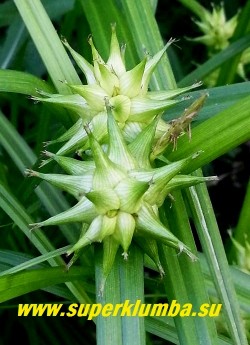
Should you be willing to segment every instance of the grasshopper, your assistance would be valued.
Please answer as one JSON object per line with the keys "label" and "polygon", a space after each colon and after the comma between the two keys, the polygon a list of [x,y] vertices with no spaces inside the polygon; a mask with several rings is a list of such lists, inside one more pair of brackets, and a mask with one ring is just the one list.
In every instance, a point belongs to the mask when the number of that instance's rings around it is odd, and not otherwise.
{"label": "grasshopper", "polygon": [[177,149],[177,141],[180,136],[186,132],[188,135],[190,141],[191,139],[191,123],[194,118],[203,106],[205,101],[208,96],[208,93],[205,93],[193,102],[183,113],[179,118],[171,120],[169,123],[170,126],[167,132],[162,135],[162,136],[156,143],[151,154],[151,158],[154,158],[163,152],[167,147],[171,143],[173,143],[173,151]]}

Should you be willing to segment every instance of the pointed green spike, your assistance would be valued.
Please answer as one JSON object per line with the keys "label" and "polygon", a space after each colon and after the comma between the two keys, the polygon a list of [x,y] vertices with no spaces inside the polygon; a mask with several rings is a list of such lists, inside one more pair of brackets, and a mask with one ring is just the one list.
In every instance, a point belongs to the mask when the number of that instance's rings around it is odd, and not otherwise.
{"label": "pointed green spike", "polygon": [[153,238],[164,243],[164,244],[179,250],[180,253],[183,252],[190,257],[192,261],[196,260],[195,255],[191,252],[187,246],[186,246],[160,222],[152,208],[148,203],[144,203],[140,210],[136,219],[136,226],[140,233]]}
{"label": "pointed green spike", "polygon": [[117,222],[117,218],[116,215],[113,214],[112,217],[108,215],[104,215],[103,217],[103,221],[102,226],[100,237],[101,241],[105,238],[106,238],[113,234],[115,230]]}
{"label": "pointed green spike", "polygon": [[153,261],[158,269],[161,277],[163,277],[165,274],[164,270],[161,264],[159,257],[158,248],[156,240],[152,239],[149,239],[149,238],[145,240],[145,238],[138,236],[136,236],[134,240],[135,240],[136,244],[142,249],[144,253],[148,255]]}
{"label": "pointed green spike", "polygon": [[[67,270],[69,270],[69,269],[77,260],[82,254],[83,252],[82,248],[80,249],[75,251],[72,258],[70,260],[66,266]],[[83,237],[89,227],[89,224],[83,223],[82,225],[81,232],[79,238]]]}
{"label": "pointed green spike", "polygon": [[78,199],[86,192],[90,190],[92,186],[93,176],[93,172],[87,173],[81,176],[75,176],[60,174],[45,174],[35,171],[28,169],[27,168],[26,173],[29,176],[35,176],[40,178],[50,183],[58,188],[67,192],[72,195]]}
{"label": "pointed green spike", "polygon": [[164,189],[163,192],[164,195],[169,193],[173,190],[185,188],[193,186],[197,184],[213,181],[217,181],[220,179],[216,176],[202,177],[187,175],[178,175],[171,179]]}
{"label": "pointed green spike", "polygon": [[141,90],[142,79],[146,63],[146,58],[145,58],[136,66],[131,70],[126,72],[120,76],[120,92],[121,94],[131,98],[138,96],[140,94]]}
{"label": "pointed green spike", "polygon": [[48,151],[43,151],[42,153],[46,156],[51,158],[57,162],[60,167],[64,169],[65,172],[72,175],[77,175],[79,176],[85,174],[85,173],[94,171],[95,167],[95,165],[93,161],[81,161],[70,157],[60,156],[61,155],[54,154]]}
{"label": "pointed green spike", "polygon": [[119,212],[117,215],[117,221],[115,231],[113,235],[113,236],[116,240],[122,247],[124,251],[122,255],[123,255],[125,260],[128,258],[128,249],[131,243],[132,239],[135,229],[135,221],[134,217],[130,214],[125,212]]}
{"label": "pointed green spike", "polygon": [[99,242],[102,240],[101,237],[102,224],[103,220],[103,216],[99,215],[100,216],[95,217],[91,223],[88,229],[79,240],[75,243],[73,247],[67,251],[68,256],[69,255],[73,253],[75,251],[77,251],[82,248],[92,243],[93,242]]}
{"label": "pointed green spike", "polygon": [[136,170],[136,169],[129,171],[128,174],[129,176],[137,179],[138,181],[151,182],[151,184],[161,183],[162,179],[163,180],[165,184],[168,179],[168,181],[172,178],[185,167],[194,159],[197,158],[202,151],[199,151],[194,154],[188,157],[181,160],[175,162],[171,162],[170,164],[163,166],[159,168],[151,169],[145,170],[147,169],[140,169]]}
{"label": "pointed green spike", "polygon": [[119,87],[119,81],[116,75],[109,70],[105,65],[101,64],[99,64],[100,77],[99,82],[100,86],[106,91],[109,96],[112,96]]}
{"label": "pointed green spike", "polygon": [[107,64],[114,73],[119,77],[126,71],[124,63],[119,44],[116,33],[116,25],[114,24],[111,25],[112,32],[110,48],[110,52]]}
{"label": "pointed green spike", "polygon": [[172,98],[177,96],[181,94],[189,91],[194,88],[200,87],[202,84],[202,82],[198,82],[190,86],[181,88],[177,88],[173,90],[155,91],[148,91],[147,93],[147,97],[149,97],[151,99],[160,100],[164,100]]}
{"label": "pointed green spike", "polygon": [[41,98],[33,96],[32,99],[43,102],[55,104],[69,110],[74,112],[79,116],[81,117],[84,122],[89,121],[90,121],[95,114],[95,111],[89,106],[84,98],[79,94],[74,94],[72,95],[53,95],[53,97],[47,98]]}
{"label": "pointed green spike", "polygon": [[125,172],[117,165],[111,161],[107,155],[103,151],[100,145],[93,135],[90,130],[85,128],[88,133],[89,141],[96,167],[93,180],[93,188],[99,190],[100,190],[104,187],[108,188],[112,188],[122,179],[126,177]]}
{"label": "pointed green spike", "polygon": [[143,129],[139,135],[136,138],[128,147],[131,153],[136,160],[139,167],[140,168],[144,168],[146,169],[151,168],[150,159],[149,159],[151,151],[152,145],[154,139],[156,127],[159,119],[159,117],[156,117],[147,127]]}
{"label": "pointed green spike", "polygon": [[91,223],[93,219],[97,216],[97,213],[95,207],[92,202],[90,202],[87,198],[83,197],[76,205],[69,209],[63,212],[51,217],[48,219],[42,222],[31,224],[30,225],[33,229],[45,226],[64,224],[72,222],[82,222]]}
{"label": "pointed green spike", "polygon": [[153,176],[152,182],[149,189],[148,190],[145,194],[144,199],[146,201],[150,204],[153,205],[158,203],[160,194],[161,195],[162,191],[170,180],[176,175],[183,169],[188,166],[189,163],[199,155],[199,153],[197,153],[193,155],[181,160],[172,163],[163,167],[154,169],[155,173]]}
{"label": "pointed green spike", "polygon": [[116,218],[110,218],[106,216],[99,215],[93,220],[88,229],[84,234],[72,248],[68,251],[67,252],[68,255],[92,243],[93,242],[100,242],[104,239],[102,238],[108,237],[114,232],[116,224]]}
{"label": "pointed green spike", "polygon": [[126,212],[131,213],[135,213],[139,210],[141,203],[141,201],[142,197],[149,187],[149,183],[145,182],[141,182],[131,178],[126,178],[119,182],[117,186],[115,187],[115,191],[118,196],[120,200],[120,210]]}
{"label": "pointed green spike", "polygon": [[[80,149],[84,149],[85,150],[89,148],[88,141],[88,137],[86,132],[82,126],[77,133],[67,142],[58,150],[56,154],[61,155],[72,153]],[[95,116],[94,117],[90,123],[89,126],[92,132],[97,140],[100,141],[107,135],[107,126],[106,122],[107,116],[106,112],[101,112]]]}
{"label": "pointed green spike", "polygon": [[96,84],[96,81],[95,76],[93,70],[93,66],[82,56],[73,49],[68,43],[66,39],[63,39],[63,44],[67,47],[78,66],[84,74],[89,85]]}
{"label": "pointed green spike", "polygon": [[133,98],[131,101],[131,109],[130,114],[129,121],[135,121],[144,122],[151,121],[153,117],[168,108],[182,101],[180,100],[155,100],[145,97],[138,96],[138,97]]}
{"label": "pointed green spike", "polygon": [[110,107],[106,102],[107,113],[108,115],[108,124],[107,122],[109,137],[109,150],[108,155],[110,159],[113,162],[119,165],[124,167],[126,170],[130,170],[135,168],[136,166],[136,162],[131,154],[123,137],[122,133],[115,120]]}
{"label": "pointed green spike", "polygon": [[92,36],[90,36],[88,40],[89,43],[91,47],[93,60],[94,68],[94,74],[97,81],[101,80],[100,79],[99,63],[105,65],[105,63],[95,47],[93,41]]}
{"label": "pointed green spike", "polygon": [[157,206],[160,207],[163,203],[167,196],[168,195],[174,190],[182,189],[185,188],[202,183],[211,181],[215,181],[219,178],[215,176],[207,177],[201,177],[186,175],[178,175],[174,177],[173,177],[168,183],[162,190],[160,193],[156,202]]}
{"label": "pointed green spike", "polygon": [[76,150],[80,148],[87,142],[88,138],[86,133],[82,126],[81,126],[77,132],[55,153],[58,155],[63,155],[75,152]]}
{"label": "pointed green spike", "polygon": [[142,91],[145,95],[148,89],[149,82],[154,71],[154,70],[161,59],[163,55],[169,46],[174,42],[175,42],[175,39],[170,39],[163,49],[161,49],[158,53],[153,56],[153,58],[149,59],[146,64],[144,74],[142,80]]}

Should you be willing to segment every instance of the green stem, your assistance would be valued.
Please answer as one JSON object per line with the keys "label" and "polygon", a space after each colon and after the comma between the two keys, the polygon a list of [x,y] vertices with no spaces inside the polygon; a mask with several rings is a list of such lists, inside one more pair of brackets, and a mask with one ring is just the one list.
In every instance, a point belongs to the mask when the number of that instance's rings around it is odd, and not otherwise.
{"label": "green stem", "polygon": [[250,211],[249,213],[250,205],[250,182],[249,180],[245,197],[241,211],[238,223],[234,233],[234,238],[243,245],[244,245],[245,239],[245,235],[250,232],[246,229],[249,229],[250,219]]}
{"label": "green stem", "polygon": [[[240,315],[239,306],[236,296],[235,290],[232,282],[226,256],[221,238],[206,186],[202,184],[201,185],[190,188],[188,193],[189,203],[202,247],[205,253],[212,276],[219,296],[223,305],[223,311],[231,336],[234,341],[235,345],[240,345],[247,344],[247,342],[243,325]],[[200,176],[201,172],[196,175]]]}
{"label": "green stem", "polygon": [[[103,269],[102,265],[103,261],[103,250],[101,245],[95,247],[95,265],[96,287],[96,302],[103,304],[111,303],[113,306],[121,302],[119,274],[119,270],[118,261],[120,260],[115,260],[114,264],[110,273],[106,281],[103,296],[100,296],[100,287],[102,283],[103,275]],[[122,339],[122,324],[121,317],[117,315],[116,317],[104,317],[100,315],[96,319],[97,345],[115,344],[119,345],[123,344]]]}
{"label": "green stem", "polygon": [[[206,287],[199,260],[192,262],[186,255],[179,255],[178,259],[180,264],[181,272],[189,299],[185,303],[189,300],[192,301],[193,309],[198,313],[200,306],[204,303],[209,303],[209,297],[206,290]],[[197,252],[194,240],[191,234],[192,233],[187,212],[185,206],[185,204],[180,191],[173,193],[174,201],[167,200],[165,209],[170,228],[182,242],[186,244],[191,249],[193,253],[197,253]],[[195,317],[196,341],[202,343],[202,342],[213,345],[218,342],[216,331],[215,323],[212,318],[205,318]]]}
{"label": "green stem", "polygon": [[[248,233],[249,235],[250,223],[250,211],[249,213],[250,205],[250,180],[249,180],[245,197],[241,210],[238,222],[236,228],[235,228],[233,233],[233,237],[241,246],[246,247],[246,237]],[[237,249],[233,243],[231,243],[229,256],[230,260],[230,261],[234,262],[237,256],[236,254],[237,250]],[[248,241],[250,241],[250,239],[248,236]]]}
{"label": "green stem", "polygon": [[[107,279],[102,297],[100,294],[100,287],[102,283],[103,272],[102,261],[102,247],[97,247],[95,251],[96,263],[95,261],[96,275],[96,285],[97,303],[101,303],[103,305],[110,303],[115,307],[116,305],[129,303],[128,305],[134,304],[139,302],[144,303],[144,295],[143,264],[143,256],[139,249],[133,245],[131,245],[129,251],[129,256],[127,261],[124,260],[119,250],[114,265]],[[133,312],[134,306],[126,312],[126,308],[121,308],[117,316],[105,317],[101,315],[97,317],[97,344],[100,345],[108,344],[127,345],[145,345],[145,330],[143,317],[129,315],[130,311]],[[125,314],[121,316],[123,309]]]}
{"label": "green stem", "polygon": [[[130,303],[134,304],[139,302],[144,303],[144,285],[143,256],[139,249],[135,246],[131,245],[129,252],[129,256],[126,262],[120,254],[119,262],[121,295],[121,301],[129,300]],[[126,316],[122,318],[122,322],[123,344],[126,345],[146,345],[144,318],[139,316]]]}
{"label": "green stem", "polygon": [[205,14],[207,11],[200,3],[194,0],[179,0],[182,4],[188,8],[202,20],[204,20],[205,16]]}

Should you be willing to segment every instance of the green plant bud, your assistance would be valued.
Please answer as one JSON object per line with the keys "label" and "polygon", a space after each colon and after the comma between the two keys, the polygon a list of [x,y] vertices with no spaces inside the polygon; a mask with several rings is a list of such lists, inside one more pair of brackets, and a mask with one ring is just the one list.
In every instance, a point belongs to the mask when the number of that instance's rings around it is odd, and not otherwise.
{"label": "green plant bud", "polygon": [[67,255],[69,255],[73,253],[75,251],[77,251],[82,248],[92,243],[93,242],[100,242],[102,241],[102,237],[101,233],[103,221],[103,216],[99,215],[93,220],[85,234],[80,238],[72,248],[67,251]]}
{"label": "green plant bud", "polygon": [[103,188],[99,190],[94,190],[90,192],[85,194],[85,195],[95,206],[99,214],[106,214],[108,211],[113,210],[117,210],[120,208],[121,202],[120,204],[120,199],[118,195],[114,190],[105,188]]}
{"label": "green plant bud", "polygon": [[176,189],[186,188],[198,184],[206,182],[214,181],[218,181],[219,179],[217,176],[201,177],[189,175],[177,175],[169,181],[170,182],[166,185],[166,189],[163,189],[169,192]]}
{"label": "green plant bud", "polygon": [[[56,154],[61,155],[69,154],[70,153],[74,152],[79,149],[85,149],[89,148],[87,132],[84,129],[82,124],[78,131],[58,150]],[[106,112],[100,112],[94,117],[89,125],[89,127],[92,132],[97,140],[100,141],[104,140],[105,136],[107,136],[107,116]]]}
{"label": "green plant bud", "polygon": [[130,214],[125,212],[118,212],[117,217],[117,221],[115,230],[113,235],[116,240],[122,247],[124,251],[122,255],[126,261],[128,257],[128,255],[127,251],[131,243],[135,228],[135,221],[134,217]]}
{"label": "green plant bud", "polygon": [[148,190],[145,194],[144,199],[146,201],[150,204],[152,205],[157,204],[157,201],[162,192],[162,191],[169,181],[183,169],[188,166],[191,160],[197,157],[197,153],[185,159],[175,162],[172,163],[166,166],[164,166],[160,168],[154,169],[155,173],[152,177],[152,182],[149,189]]}
{"label": "green plant bud", "polygon": [[120,85],[119,80],[116,75],[109,70],[105,65],[101,64],[99,64],[100,78],[99,83],[102,88],[107,92],[110,97],[117,95],[119,88]]}
{"label": "green plant bud", "polygon": [[117,222],[117,218],[116,216],[112,217],[108,216],[109,215],[104,215],[103,218],[101,233],[101,240],[102,240],[107,237],[108,237],[113,234],[116,228]]}
{"label": "green plant bud", "polygon": [[96,49],[93,42],[92,36],[89,36],[89,37],[88,41],[91,47],[93,60],[94,66],[94,73],[96,80],[100,81],[100,77],[99,64],[101,64],[105,65],[105,63],[100,55]]}
{"label": "green plant bud", "polygon": [[177,174],[184,168],[194,159],[201,153],[199,151],[191,156],[176,162],[174,162],[162,167],[153,169],[135,169],[128,172],[128,176],[136,178],[139,181],[147,182],[151,182],[153,184],[166,183]]}
{"label": "green plant bud", "polygon": [[65,172],[72,175],[77,175],[79,176],[84,174],[88,172],[93,172],[95,168],[95,163],[92,161],[80,161],[76,159],[55,154],[52,153],[48,151],[43,151],[42,153],[46,156],[51,158],[58,163],[59,166],[64,169]]}
{"label": "green plant bud", "polygon": [[71,139],[66,142],[56,153],[58,155],[63,155],[68,154],[74,152],[78,149],[85,145],[88,139],[87,135],[83,128],[81,127],[76,134],[71,137]]}
{"label": "green plant bud", "polygon": [[201,177],[186,175],[178,175],[174,177],[168,182],[168,183],[162,190],[160,193],[156,203],[159,208],[163,203],[167,195],[169,195],[172,191],[189,187],[202,183],[206,182],[215,181],[219,180],[217,176],[205,177]]}
{"label": "green plant bud", "polygon": [[67,39],[63,39],[62,41],[65,46],[67,47],[78,66],[84,74],[86,78],[88,85],[96,84],[96,80],[95,78],[93,66],[82,56],[73,49],[71,47],[66,40]]}
{"label": "green plant bud", "polygon": [[145,239],[139,236],[135,236],[135,241],[138,246],[142,249],[144,253],[150,257],[153,261],[158,269],[159,273],[162,278],[165,274],[164,270],[161,264],[159,257],[157,242],[156,241],[152,239],[147,239],[145,242]]}
{"label": "green plant bud", "polygon": [[208,46],[212,50],[218,51],[226,48],[229,44],[229,40],[232,36],[234,32],[237,25],[238,13],[229,20],[227,22],[226,18],[225,11],[223,6],[213,6],[212,12],[210,12],[204,8],[205,7],[200,6],[201,11],[198,14],[201,20],[202,21],[195,21],[200,30],[204,33],[204,35],[193,39],[192,40],[202,43]]}
{"label": "green plant bud", "polygon": [[91,223],[93,220],[97,215],[96,209],[92,202],[87,199],[88,198],[83,197],[82,198],[76,205],[69,209],[61,213],[51,217],[48,219],[42,222],[31,224],[30,225],[33,229],[45,226],[64,224],[72,222],[82,222]]}
{"label": "green plant bud", "polygon": [[75,95],[52,95],[48,98],[44,98],[38,97],[33,96],[32,99],[38,101],[55,104],[64,108],[72,111],[82,118],[84,122],[89,122],[96,113],[95,109],[91,108],[88,104],[83,97],[78,94],[73,94]]}
{"label": "green plant bud", "polygon": [[111,161],[108,157],[103,151],[101,147],[91,132],[88,132],[89,139],[92,152],[96,167],[94,174],[93,183],[93,189],[100,189],[104,187],[111,188],[115,186],[122,179],[126,177],[125,171],[120,167]]}
{"label": "green plant bud", "polygon": [[61,189],[71,194],[78,199],[81,195],[90,190],[93,180],[93,174],[92,172],[88,173],[83,174],[85,175],[79,176],[74,176],[59,174],[47,174],[39,173],[39,172],[28,169],[27,168],[26,173],[29,176],[35,176],[40,178],[51,183],[53,185],[60,189]]}
{"label": "green plant bud", "polygon": [[[202,84],[197,83],[188,87],[165,91],[148,91],[149,81],[155,68],[166,50],[175,40],[170,40],[165,47],[150,59],[145,59],[127,72],[124,61],[125,48],[120,48],[115,29],[113,24],[109,58],[105,63],[93,44],[92,36],[89,38],[93,59],[93,66],[71,48],[67,42],[63,42],[86,77],[88,85],[67,85],[74,94],[67,96],[41,92],[37,100],[61,106],[77,114],[80,118],[76,124],[58,138],[48,143],[63,143],[61,148],[54,154],[44,150],[45,156],[49,158],[41,165],[53,160],[70,175],[58,174],[45,174],[28,170],[29,175],[39,177],[72,194],[79,200],[75,206],[42,222],[30,225],[35,228],[72,222],[82,222],[81,236],[68,252],[68,254],[74,253],[68,267],[79,257],[84,247],[94,242],[103,242],[103,276],[99,293],[103,293],[105,282],[114,262],[119,245],[123,248],[123,255],[126,260],[134,233],[138,244],[154,261],[162,276],[164,273],[158,255],[157,240],[181,252],[185,252],[193,261],[195,257],[185,245],[161,223],[158,210],[171,190],[189,186],[206,181],[210,179],[182,175],[178,175],[199,153],[176,162],[168,162],[166,158],[159,156],[172,141],[175,145],[178,137],[184,132],[189,130],[192,119],[203,104],[204,95],[187,108],[180,118],[168,124],[160,118],[164,110],[186,99],[171,99]],[[154,161],[157,157],[164,162],[164,166],[154,169]],[[84,161],[63,156],[77,152]]]}
{"label": "green plant bud", "polygon": [[149,184],[146,182],[141,182],[131,178],[128,178],[121,180],[118,184],[114,189],[120,200],[120,210],[126,212],[131,213],[135,213],[139,210],[141,203],[141,199],[144,194],[149,187]]}
{"label": "green plant bud", "polygon": [[116,224],[117,220],[116,217],[110,218],[106,216],[103,216],[99,215],[93,220],[88,229],[80,238],[76,244],[69,250],[67,252],[68,255],[72,254],[74,251],[78,251],[84,247],[92,243],[93,242],[100,242],[104,239],[102,238],[108,237],[115,232]]}

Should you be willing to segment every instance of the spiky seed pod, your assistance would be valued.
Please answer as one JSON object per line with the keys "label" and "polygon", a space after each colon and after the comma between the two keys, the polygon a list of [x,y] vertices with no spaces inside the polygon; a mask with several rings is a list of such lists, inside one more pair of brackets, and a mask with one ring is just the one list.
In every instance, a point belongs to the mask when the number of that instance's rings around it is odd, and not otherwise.
{"label": "spiky seed pod", "polygon": [[[166,46],[151,59],[146,58],[131,70],[126,70],[123,54],[119,46],[114,26],[112,26],[110,54],[106,64],[95,48],[92,38],[89,39],[93,56],[93,65],[89,64],[86,60],[71,48],[64,39],[65,45],[86,77],[87,85],[67,85],[75,93],[71,96],[42,94],[34,99],[45,102],[58,104],[78,114],[80,118],[76,124],[59,138],[49,143],[65,142],[56,154],[44,151],[49,160],[55,160],[68,174],[44,174],[30,170],[26,171],[29,176],[37,176],[72,194],[77,200],[76,205],[64,212],[39,223],[32,224],[33,228],[70,222],[82,222],[82,235],[67,253],[75,253],[68,266],[76,260],[84,247],[94,242],[104,242],[103,266],[104,278],[99,291],[103,291],[105,281],[113,264],[118,248],[122,246],[124,259],[128,259],[130,243],[136,233],[137,243],[154,259],[162,275],[163,271],[158,256],[156,240],[187,254],[194,261],[195,257],[187,246],[183,243],[162,224],[158,215],[158,209],[172,189],[189,186],[206,181],[206,178],[198,178],[179,174],[199,153],[173,163],[157,168],[154,161],[171,142],[171,135],[161,146],[157,145],[162,135],[170,130],[171,126],[159,118],[162,112],[180,101],[172,98],[195,87],[200,86],[200,82],[188,88],[156,92],[148,91],[148,86],[152,73],[166,50],[173,40],[169,41]],[[63,156],[77,150],[90,156],[86,162]],[[182,132],[190,123],[190,119],[182,116]],[[148,238],[148,243],[142,245]]]}
{"label": "spiky seed pod", "polygon": [[212,51],[216,51],[224,49],[229,45],[229,40],[232,36],[237,25],[238,14],[234,15],[229,21],[226,18],[225,10],[223,4],[219,6],[213,5],[212,12],[208,11],[207,9],[202,6],[199,6],[199,13],[196,13],[200,16],[200,21],[195,21],[200,30],[203,34],[203,36],[198,37],[193,40],[200,42],[208,46]]}
{"label": "spiky seed pod", "polygon": [[[199,17],[201,21],[194,21],[203,35],[192,39],[192,40],[203,44],[207,46],[209,57],[228,47],[230,43],[230,40],[234,34],[236,27],[237,27],[240,11],[239,11],[233,16],[229,19],[227,19],[223,2],[219,5],[212,4],[212,10],[211,12],[204,7],[199,3],[199,8],[196,13]],[[245,66],[250,63],[250,48],[245,49],[240,57],[237,68],[237,72],[240,77],[247,80]],[[213,87],[219,74],[219,70],[215,70],[210,76],[206,78],[206,82]]]}

